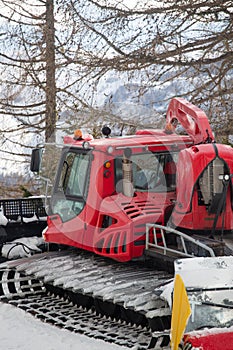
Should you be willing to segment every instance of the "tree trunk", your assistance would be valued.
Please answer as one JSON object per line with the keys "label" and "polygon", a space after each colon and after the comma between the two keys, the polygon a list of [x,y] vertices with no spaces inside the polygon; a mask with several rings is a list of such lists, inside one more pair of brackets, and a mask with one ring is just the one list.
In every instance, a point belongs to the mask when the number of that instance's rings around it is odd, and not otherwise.
{"label": "tree trunk", "polygon": [[53,0],[46,0],[46,25],[45,29],[46,51],[46,119],[45,138],[45,142],[49,141],[51,142],[55,141],[56,112],[56,94],[55,71],[55,41],[54,43],[55,38],[54,17],[54,7]]}

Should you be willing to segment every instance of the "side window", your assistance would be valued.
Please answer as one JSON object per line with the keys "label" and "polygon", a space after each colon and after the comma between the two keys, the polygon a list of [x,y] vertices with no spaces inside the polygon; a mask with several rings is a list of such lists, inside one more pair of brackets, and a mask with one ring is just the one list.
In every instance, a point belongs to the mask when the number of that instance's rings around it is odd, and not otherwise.
{"label": "side window", "polygon": [[159,161],[159,157],[156,155],[152,153],[148,153],[146,154],[139,154],[132,157],[133,165],[133,180],[135,189],[142,190],[152,190],[157,186],[163,171],[162,167]]}
{"label": "side window", "polygon": [[[178,153],[152,153],[134,154],[131,156],[133,176],[133,184],[136,191],[153,191],[157,192],[162,191],[174,191],[176,184],[176,164],[178,157]],[[115,184],[118,192],[122,192],[122,180],[123,176],[122,171],[122,158],[115,158]]]}
{"label": "side window", "polygon": [[64,161],[59,182],[59,189],[63,191],[66,195],[77,196],[83,196],[84,194],[86,184],[87,174],[89,162],[89,156],[86,154],[82,154],[80,153],[68,152]]}
{"label": "side window", "polygon": [[178,154],[176,153],[172,154],[166,154],[164,157],[164,161],[163,170],[166,183],[168,190],[174,190],[176,186],[176,165],[178,158]]}
{"label": "side window", "polygon": [[66,156],[65,161],[64,159],[63,165],[59,182],[59,189],[64,191],[65,192],[66,192],[67,184],[69,178],[72,165],[75,155],[74,153],[68,153]]}
{"label": "side window", "polygon": [[67,194],[77,196],[83,196],[84,194],[85,186],[87,177],[88,161],[87,156],[82,154],[78,155],[80,156],[75,156],[75,157],[72,164],[68,178],[66,190]]}

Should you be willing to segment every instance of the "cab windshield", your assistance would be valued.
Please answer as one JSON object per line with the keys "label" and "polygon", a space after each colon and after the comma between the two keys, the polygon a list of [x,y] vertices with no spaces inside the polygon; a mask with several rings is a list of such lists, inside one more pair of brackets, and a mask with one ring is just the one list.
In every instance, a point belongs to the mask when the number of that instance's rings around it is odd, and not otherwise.
{"label": "cab windshield", "polygon": [[51,200],[51,214],[59,214],[63,222],[67,221],[75,217],[82,211],[84,207],[87,194],[88,187],[87,185],[89,177],[90,154],[82,150],[74,150],[70,149],[68,150],[64,150],[57,176],[54,191]]}

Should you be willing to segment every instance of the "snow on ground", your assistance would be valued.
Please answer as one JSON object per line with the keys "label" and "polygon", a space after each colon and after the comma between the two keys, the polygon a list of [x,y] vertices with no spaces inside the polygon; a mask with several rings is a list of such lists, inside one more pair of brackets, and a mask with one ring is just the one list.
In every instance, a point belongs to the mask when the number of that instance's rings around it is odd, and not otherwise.
{"label": "snow on ground", "polygon": [[[105,342],[101,340],[97,340],[86,336],[72,333],[66,330],[62,330],[54,326],[42,322],[26,312],[11,305],[2,303],[0,301],[0,316],[1,344],[0,349],[11,350],[39,350],[43,349],[50,350],[123,350],[128,348]],[[43,238],[33,237],[29,237],[27,238],[21,238],[3,246],[2,255],[13,259],[21,257],[26,257],[30,255],[30,249],[35,251],[40,249],[37,247],[43,242]]]}
{"label": "snow on ground", "polygon": [[10,350],[39,350],[43,349],[50,350],[123,350],[127,348],[86,337],[87,336],[72,333],[66,330],[62,330],[54,326],[44,323],[41,321],[36,319],[31,315],[22,310],[8,304],[0,303],[0,318],[1,340],[1,349]]}
{"label": "snow on ground", "polygon": [[[86,336],[72,333],[66,330],[62,330],[54,326],[42,322],[26,312],[11,305],[2,303],[0,301],[0,318],[1,340],[1,345],[0,349],[11,350],[39,350],[43,349],[50,350],[123,350],[127,348],[93,339]],[[34,237],[27,238],[21,238],[3,246],[2,256],[8,256],[12,259],[20,257],[29,256],[30,252],[27,247],[34,250],[38,250],[38,245],[42,243],[42,238]]]}

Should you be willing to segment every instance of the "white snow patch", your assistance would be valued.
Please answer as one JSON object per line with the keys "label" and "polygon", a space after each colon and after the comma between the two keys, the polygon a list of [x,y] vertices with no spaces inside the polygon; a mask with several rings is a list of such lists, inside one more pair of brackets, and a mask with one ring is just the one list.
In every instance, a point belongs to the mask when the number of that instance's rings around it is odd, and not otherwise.
{"label": "white snow patch", "polygon": [[170,309],[172,306],[172,295],[174,287],[174,280],[172,281],[168,284],[165,287],[163,291],[160,296],[160,297],[164,299],[168,302]]}
{"label": "white snow patch", "polygon": [[32,217],[26,218],[28,217],[23,217],[23,222],[25,223],[34,222],[32,221],[37,221],[38,219],[37,215],[35,213]]}
{"label": "white snow patch", "polygon": [[5,226],[7,225],[8,221],[8,220],[5,216],[3,212],[2,206],[0,209],[0,225]]}
{"label": "white snow patch", "polygon": [[196,338],[201,337],[207,336],[213,334],[231,333],[233,332],[233,325],[232,327],[225,328],[227,327],[219,328],[214,327],[212,328],[205,328],[201,330],[197,330],[191,331],[190,330],[189,335],[194,337],[195,336]]}
{"label": "white snow patch", "polygon": [[0,303],[0,317],[1,339],[1,349],[12,350],[39,350],[43,349],[50,350],[91,350],[89,349],[98,350],[126,350],[127,348],[86,337],[87,336],[72,333],[66,330],[62,330],[51,325],[43,323],[32,316],[19,309],[7,304]]}
{"label": "white snow patch", "polygon": [[176,260],[175,265],[175,273],[180,274],[183,280],[186,287],[201,288],[214,288],[233,287],[233,275],[232,271],[233,265],[233,256],[221,256],[217,257],[202,257],[182,259]]}

